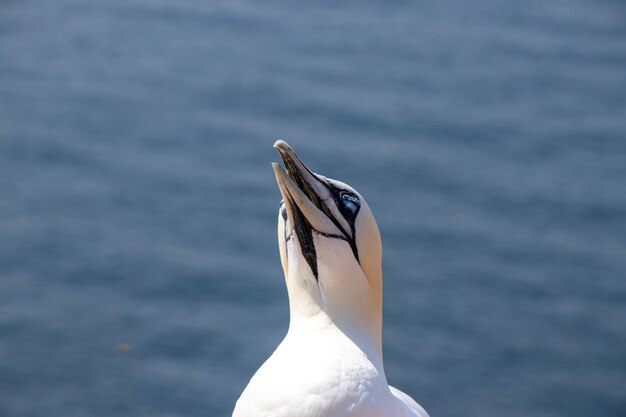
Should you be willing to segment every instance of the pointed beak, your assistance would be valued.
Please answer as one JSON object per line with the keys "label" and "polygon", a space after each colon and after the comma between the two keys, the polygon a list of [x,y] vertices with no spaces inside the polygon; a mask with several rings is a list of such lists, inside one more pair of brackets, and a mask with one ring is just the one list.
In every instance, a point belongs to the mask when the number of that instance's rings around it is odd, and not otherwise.
{"label": "pointed beak", "polygon": [[[272,164],[279,188],[286,206],[291,231],[300,227],[309,227],[324,234],[340,236],[344,235],[341,225],[337,225],[332,212],[332,204],[329,208],[329,201],[333,203],[331,194],[327,187],[323,178],[309,170],[300,160],[289,145],[285,141],[279,140],[273,145],[279,152],[285,166],[284,170],[277,162]],[[298,224],[304,222],[309,224]]]}

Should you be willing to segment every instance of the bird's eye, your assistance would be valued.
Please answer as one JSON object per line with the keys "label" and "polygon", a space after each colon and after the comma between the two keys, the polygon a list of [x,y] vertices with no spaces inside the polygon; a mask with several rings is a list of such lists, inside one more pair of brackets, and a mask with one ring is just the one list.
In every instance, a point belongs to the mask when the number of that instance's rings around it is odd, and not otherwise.
{"label": "bird's eye", "polygon": [[340,197],[343,207],[347,212],[354,216],[358,211],[360,207],[360,200],[356,195],[348,193],[341,193]]}

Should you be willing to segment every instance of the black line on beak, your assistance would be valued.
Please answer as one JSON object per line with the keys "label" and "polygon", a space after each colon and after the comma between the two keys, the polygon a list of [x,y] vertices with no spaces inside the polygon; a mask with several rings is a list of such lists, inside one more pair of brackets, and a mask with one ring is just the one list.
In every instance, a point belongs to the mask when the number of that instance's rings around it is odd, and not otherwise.
{"label": "black line on beak", "polygon": [[304,215],[296,204],[290,198],[290,202],[295,219],[293,219],[293,223],[296,234],[300,243],[302,254],[310,267],[316,280],[319,280],[318,273],[317,260],[316,251],[313,238],[313,230],[314,230]]}

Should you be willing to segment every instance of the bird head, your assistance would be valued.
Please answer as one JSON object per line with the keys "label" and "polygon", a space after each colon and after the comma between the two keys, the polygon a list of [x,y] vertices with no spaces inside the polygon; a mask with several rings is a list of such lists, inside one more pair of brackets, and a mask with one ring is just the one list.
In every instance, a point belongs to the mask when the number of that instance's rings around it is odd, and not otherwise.
{"label": "bird head", "polygon": [[274,144],[284,163],[284,169],[277,163],[272,164],[283,200],[280,205],[278,220],[278,237],[281,261],[289,293],[291,321],[324,315],[341,330],[353,337],[371,339],[379,345],[382,322],[382,248],[380,234],[374,217],[364,197],[352,187],[342,182],[314,173],[302,163],[293,150],[286,142],[279,140]]}

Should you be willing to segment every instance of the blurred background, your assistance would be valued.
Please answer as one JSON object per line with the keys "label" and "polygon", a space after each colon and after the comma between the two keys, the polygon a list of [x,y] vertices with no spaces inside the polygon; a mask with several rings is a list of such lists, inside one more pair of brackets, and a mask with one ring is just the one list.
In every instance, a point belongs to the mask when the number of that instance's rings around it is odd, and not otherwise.
{"label": "blurred background", "polygon": [[5,0],[0,3],[0,416],[228,416],[245,384],[286,333],[289,309],[275,240],[279,194],[269,162],[279,160],[272,143],[285,138],[312,169],[355,186],[368,199],[381,229],[384,246],[384,351],[388,380],[417,399],[434,416],[626,416],[626,6],[623,1],[363,1],[299,3],[285,1],[129,0]]}

